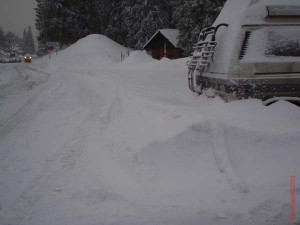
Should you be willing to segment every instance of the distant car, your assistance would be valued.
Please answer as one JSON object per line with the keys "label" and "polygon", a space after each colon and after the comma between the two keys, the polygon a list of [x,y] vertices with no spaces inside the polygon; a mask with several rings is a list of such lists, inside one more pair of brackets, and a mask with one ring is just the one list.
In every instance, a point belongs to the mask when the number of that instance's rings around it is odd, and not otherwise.
{"label": "distant car", "polygon": [[25,63],[31,63],[32,57],[28,54],[24,56],[24,59]]}

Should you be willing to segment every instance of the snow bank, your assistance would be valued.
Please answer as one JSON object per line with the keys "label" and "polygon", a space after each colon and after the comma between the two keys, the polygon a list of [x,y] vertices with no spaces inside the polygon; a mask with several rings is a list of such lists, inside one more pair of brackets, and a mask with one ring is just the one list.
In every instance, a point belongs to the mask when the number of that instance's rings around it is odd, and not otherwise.
{"label": "snow bank", "polygon": [[[119,62],[122,60],[121,55],[126,55],[129,50],[103,35],[97,34],[93,34],[81,39],[72,45],[65,49],[59,52],[58,54],[52,53],[50,64],[51,64],[53,69],[60,68],[63,64],[68,63],[76,64],[75,66],[80,67],[80,64],[97,66],[102,65],[108,65],[112,63]],[[46,56],[45,59],[46,61],[48,56]]]}
{"label": "snow bank", "polygon": [[298,118],[299,116],[299,106],[297,106],[287,101],[281,100],[278,101],[274,103],[269,106],[268,107],[275,112],[278,113],[278,117],[281,114],[282,117],[289,118]]}
{"label": "snow bank", "polygon": [[145,52],[147,51],[132,51],[129,56],[125,58],[125,60],[121,63],[130,64],[135,64],[146,63],[155,61],[150,55]]}
{"label": "snow bank", "polygon": [[122,50],[124,54],[127,49],[126,48],[122,46],[110,39],[103,35],[93,34],[81,39],[77,42],[66,49],[61,53],[61,57],[70,57],[79,55],[81,56],[88,55],[90,58],[92,54],[93,55],[101,56],[106,59],[110,56],[114,58],[118,58],[115,60],[120,60],[120,53]]}

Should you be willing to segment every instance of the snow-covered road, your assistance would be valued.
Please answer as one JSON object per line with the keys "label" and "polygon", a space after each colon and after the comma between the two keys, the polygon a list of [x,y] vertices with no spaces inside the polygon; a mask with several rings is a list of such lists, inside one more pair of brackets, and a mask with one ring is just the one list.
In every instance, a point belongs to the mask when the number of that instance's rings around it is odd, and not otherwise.
{"label": "snow-covered road", "polygon": [[[119,52],[127,50],[101,35],[91,35],[50,59],[39,59],[31,65],[0,65],[0,224],[7,225],[118,225],[179,225],[183,224],[192,225],[207,224],[219,225],[249,224],[284,225],[289,224],[289,177],[299,174],[300,115],[298,106],[282,101],[267,107],[263,106],[259,100],[245,100],[226,104],[219,99],[210,99],[203,96],[196,96],[189,92],[186,86],[184,60],[168,60],[154,61],[143,52],[134,52],[123,62],[118,62]],[[297,202],[299,197],[300,184],[297,180]]]}
{"label": "snow-covered road", "polygon": [[[69,170],[74,166],[76,158],[84,149],[84,143],[93,123],[106,124],[110,116],[109,112],[114,92],[111,83],[88,76],[83,79],[82,76],[75,76],[70,72],[66,71],[53,75],[52,80],[49,75],[28,67],[11,65],[3,67],[6,74],[12,74],[12,80],[5,82],[5,87],[0,91],[3,98],[1,106],[1,112],[8,112],[1,115],[1,165],[1,202],[1,215],[13,219],[9,223],[17,224],[22,223],[30,215],[42,196],[52,187],[55,189],[55,180],[64,174],[64,169]],[[72,76],[67,85],[63,82]],[[62,171],[56,173],[57,168],[62,168]],[[101,96],[97,90],[101,87]]]}
{"label": "snow-covered road", "polygon": [[0,140],[4,138],[4,136],[8,134],[10,129],[12,129],[19,121],[19,119],[23,120],[26,115],[26,110],[30,104],[32,104],[37,96],[41,89],[40,85],[44,83],[49,79],[50,75],[30,68],[25,65],[17,64],[10,65],[1,65],[0,74],[0,104],[1,108],[0,121]]}

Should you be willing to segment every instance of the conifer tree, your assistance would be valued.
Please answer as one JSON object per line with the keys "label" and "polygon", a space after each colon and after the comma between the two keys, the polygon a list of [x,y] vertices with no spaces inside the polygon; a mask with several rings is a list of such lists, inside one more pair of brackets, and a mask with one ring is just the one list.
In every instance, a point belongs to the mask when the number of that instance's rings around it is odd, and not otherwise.
{"label": "conifer tree", "polygon": [[70,40],[70,34],[67,27],[68,23],[67,18],[68,20],[66,13],[67,11],[65,7],[67,0],[37,0],[36,17],[36,27],[39,32],[38,39],[39,42],[45,43],[49,41],[56,41],[61,43],[61,45],[66,43],[70,43],[69,38]]}
{"label": "conifer tree", "polygon": [[143,46],[152,35],[158,30],[162,28],[169,28],[171,23],[170,21],[171,19],[167,9],[168,9],[169,6],[167,1],[161,0],[148,0],[146,1],[140,0],[142,5],[141,10],[141,17],[142,17],[139,30],[136,34],[136,48],[141,49]]}
{"label": "conifer tree", "polygon": [[20,38],[12,32],[7,32],[4,37],[5,42],[4,43],[5,50],[9,52],[11,55],[16,49],[16,48],[21,42]]}
{"label": "conifer tree", "polygon": [[116,0],[110,0],[110,1],[106,3],[109,3],[107,10],[109,11],[107,25],[105,29],[105,35],[106,35],[112,39],[119,43],[127,46],[129,45],[128,40],[128,32],[130,28],[131,24],[129,23],[128,22],[128,18],[131,14],[132,13],[131,9],[133,5],[133,1],[127,0],[122,1]]}
{"label": "conifer tree", "polygon": [[91,0],[87,1],[81,0],[37,0],[36,17],[36,27],[39,32],[38,41],[45,44],[48,41],[57,41],[62,44],[70,44],[89,34],[96,33],[102,33],[121,44],[131,47],[140,49],[147,41],[158,29],[167,28],[176,28],[180,30],[180,44],[187,53],[191,51],[191,46],[196,40],[201,29],[206,26],[211,24],[218,14],[225,0],[133,0]]}
{"label": "conifer tree", "polygon": [[47,31],[46,33],[47,27],[47,19],[45,15],[45,13],[47,9],[47,0],[36,0],[37,4],[37,7],[35,8],[36,14],[36,20],[35,18],[36,23],[35,24],[37,29],[39,33],[37,38],[40,43],[46,43],[47,39]]}
{"label": "conifer tree", "polygon": [[5,39],[4,32],[1,26],[0,28],[0,49],[4,49],[5,45]]}
{"label": "conifer tree", "polygon": [[173,18],[175,22],[177,27],[180,31],[179,40],[179,45],[185,52],[187,54],[192,52],[192,46],[197,40],[198,36],[202,29],[208,26],[212,25],[212,24],[219,13],[225,1],[226,0],[177,0],[175,3],[175,9],[173,14]]}
{"label": "conifer tree", "polygon": [[80,38],[84,37],[87,35],[94,33],[102,33],[104,29],[104,17],[105,9],[104,5],[103,5],[105,1],[95,0],[84,1],[80,0],[73,0],[71,4],[65,4],[64,7],[66,17],[66,21],[65,21],[68,25],[69,32],[74,36],[69,39],[75,39],[70,41],[75,41]]}
{"label": "conifer tree", "polygon": [[[26,37],[25,41],[26,45],[26,50],[29,52],[27,53],[34,54],[36,52],[35,48],[34,41],[30,25],[28,28],[28,32],[27,30],[26,34],[25,38]],[[23,34],[24,36],[24,33]]]}
{"label": "conifer tree", "polygon": [[28,49],[27,38],[27,33],[25,29],[24,28],[22,39],[22,49],[25,54],[28,53]]}
{"label": "conifer tree", "polygon": [[140,50],[147,41],[158,29],[165,28],[171,28],[171,6],[169,2],[165,0],[137,0],[135,4],[126,10],[125,11],[125,16],[124,20],[128,29],[127,41],[130,47],[134,47]]}
{"label": "conifer tree", "polygon": [[39,42],[45,43],[48,41],[55,41],[60,42],[61,45],[73,43],[79,39],[93,33],[102,33],[107,19],[106,17],[108,12],[105,5],[109,0],[91,0],[87,1],[79,0],[37,0],[36,17],[36,26],[39,33],[38,38]]}

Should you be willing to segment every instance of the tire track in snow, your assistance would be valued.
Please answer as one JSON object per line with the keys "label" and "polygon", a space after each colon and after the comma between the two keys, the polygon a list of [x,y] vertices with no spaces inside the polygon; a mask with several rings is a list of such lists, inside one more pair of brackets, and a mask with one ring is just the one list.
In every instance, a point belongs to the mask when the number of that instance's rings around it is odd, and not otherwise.
{"label": "tire track in snow", "polygon": [[[12,121],[15,120],[18,115],[19,114],[27,108],[27,106],[37,98],[41,90],[36,90],[35,89],[33,93],[30,92],[33,88],[38,86],[46,82],[47,82],[51,75],[43,72],[40,73],[40,72],[30,68],[22,68],[19,66],[17,66],[13,69],[18,72],[18,77],[16,81],[11,82],[6,88],[4,88],[0,86],[0,90],[1,90],[0,94],[5,94],[4,98],[5,97],[9,95],[14,95],[14,94],[18,95],[22,94],[22,98],[28,94],[29,95],[28,97],[20,107],[14,112],[10,113],[10,115],[8,118],[4,118],[4,121],[0,121],[0,138],[2,137],[1,135],[1,131],[3,127]],[[32,74],[30,76],[27,70],[28,69],[32,71],[36,74],[39,73],[37,76]],[[7,88],[11,89],[12,90],[7,90]],[[43,76],[40,75],[43,74]],[[20,70],[22,69],[23,71]]]}
{"label": "tire track in snow", "polygon": [[[8,110],[9,112],[7,116],[4,115],[0,120],[0,144],[11,131],[18,125],[26,121],[29,117],[33,117],[36,113],[33,113],[31,109],[33,105],[34,105],[43,89],[43,86],[38,86],[47,82],[51,75],[44,72],[42,72],[43,76],[40,79],[41,76],[39,71],[30,68],[24,67],[22,72],[21,70],[23,66],[16,66],[12,68],[19,73],[17,81],[12,82],[12,86],[9,86],[10,91],[0,89],[2,93],[4,91],[6,95],[11,95],[16,94],[15,98],[21,98],[21,103]],[[8,165],[2,165],[6,158],[10,151],[10,149],[2,149],[0,152],[0,168],[3,169]],[[34,78],[32,79],[31,75],[26,70],[28,69],[34,71],[35,75],[38,79]],[[31,79],[36,81],[34,81],[35,85],[30,85],[30,88],[24,88]],[[13,89],[17,89],[20,93],[12,93]],[[5,109],[6,104],[4,101],[4,105],[0,107]],[[10,99],[11,102],[16,99]]]}
{"label": "tire track in snow", "polygon": [[111,104],[110,107],[109,107],[105,117],[103,119],[102,117],[102,122],[105,128],[107,128],[112,121],[117,118],[120,117],[122,109],[122,101],[120,97],[120,96],[118,89],[115,93],[115,95]]}
{"label": "tire track in snow", "polygon": [[224,131],[222,125],[217,123],[218,122],[211,122],[211,128],[213,144],[213,151],[214,155],[219,171],[224,174],[228,182],[231,186],[233,190],[237,190],[242,193],[247,193],[248,189],[246,185],[242,179],[238,176],[231,164],[230,161],[224,137]]}
{"label": "tire track in snow", "polygon": [[[79,158],[84,147],[85,136],[85,132],[88,132],[83,127],[78,128],[80,129],[75,130],[69,139],[67,140],[63,150],[51,159],[46,162],[45,166],[38,176],[36,176],[30,184],[16,199],[12,204],[1,212],[0,217],[1,219],[1,213],[6,219],[8,224],[30,224],[30,222],[38,213],[39,205],[43,199],[43,197],[56,192],[58,193],[61,192],[64,186],[69,180],[68,174],[74,167],[76,163],[77,158]],[[82,126],[84,126],[85,121],[84,121]]]}
{"label": "tire track in snow", "polygon": [[[5,66],[1,67],[2,70],[0,76],[7,76],[8,73],[10,77],[10,79],[3,83],[1,81],[0,88],[1,92],[4,92],[8,94],[12,94],[10,92],[16,89],[15,88],[15,87],[22,82],[23,82],[28,79],[28,74],[20,71],[20,69],[16,69],[21,66],[17,66],[9,65],[10,66]],[[0,95],[2,98],[3,96]]]}
{"label": "tire track in snow", "polygon": [[93,128],[97,127],[104,133],[110,123],[120,115],[122,102],[120,94],[114,85],[108,99],[112,103],[103,105],[100,104],[92,107],[92,108],[85,118],[80,126],[76,129],[68,140],[63,148],[53,159],[48,161],[47,164],[43,170],[17,198],[9,207],[1,211],[0,212],[0,219],[4,221],[1,216],[6,217],[8,224],[25,224],[39,214],[39,205],[44,203],[44,198],[56,192],[61,192],[71,179],[69,175],[72,174],[72,171],[76,165],[77,161],[83,153],[85,149],[85,142],[87,137]]}

